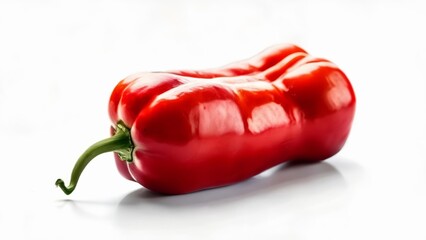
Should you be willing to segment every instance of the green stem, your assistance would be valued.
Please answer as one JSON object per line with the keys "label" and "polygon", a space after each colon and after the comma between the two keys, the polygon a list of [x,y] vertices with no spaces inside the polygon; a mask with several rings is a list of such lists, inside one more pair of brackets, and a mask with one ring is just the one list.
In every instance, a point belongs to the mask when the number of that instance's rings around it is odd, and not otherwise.
{"label": "green stem", "polygon": [[115,135],[109,138],[97,142],[88,148],[80,157],[77,161],[73,169],[71,176],[70,184],[66,187],[62,179],[58,179],[55,184],[61,188],[65,194],[69,195],[73,192],[77,184],[81,174],[90,161],[100,154],[113,151],[118,153],[121,159],[130,162],[132,161],[132,155],[133,145],[131,140],[130,131],[122,123],[118,123]]}

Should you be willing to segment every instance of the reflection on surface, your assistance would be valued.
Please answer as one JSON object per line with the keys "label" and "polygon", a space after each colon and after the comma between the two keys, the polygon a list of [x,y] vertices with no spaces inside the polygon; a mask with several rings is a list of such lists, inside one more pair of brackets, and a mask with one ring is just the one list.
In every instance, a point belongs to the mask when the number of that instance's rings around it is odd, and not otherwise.
{"label": "reflection on surface", "polygon": [[198,129],[200,137],[210,137],[219,136],[223,135],[227,133],[235,133],[239,135],[244,132],[244,124],[238,107],[234,101],[228,100],[213,100],[213,101],[201,103],[195,108],[190,112],[189,117],[193,134]]}
{"label": "reflection on surface", "polygon": [[332,109],[341,109],[341,108],[346,106],[351,102],[352,96],[349,90],[348,89],[346,81],[345,81],[343,76],[339,73],[336,72],[331,74],[327,77],[328,83],[329,85],[330,83],[331,88],[327,94],[328,103]]}
{"label": "reflection on surface", "polygon": [[271,102],[254,108],[251,114],[251,118],[248,119],[248,127],[251,133],[259,133],[270,128],[280,126],[289,123],[289,118],[281,105],[274,102]]}
{"label": "reflection on surface", "polygon": [[172,228],[181,228],[190,230],[191,226],[207,222],[215,227],[220,227],[227,222],[241,221],[252,224],[259,220],[258,218],[266,217],[273,212],[273,216],[279,215],[285,218],[295,213],[324,208],[328,206],[336,207],[336,203],[344,198],[347,186],[344,179],[337,169],[328,163],[322,162],[317,164],[303,165],[280,165],[244,182],[229,186],[183,195],[166,196],[154,193],[145,189],[140,189],[132,192],[125,196],[118,205],[114,218],[115,223],[120,227],[129,228],[139,228],[161,231],[160,227],[165,226]]}

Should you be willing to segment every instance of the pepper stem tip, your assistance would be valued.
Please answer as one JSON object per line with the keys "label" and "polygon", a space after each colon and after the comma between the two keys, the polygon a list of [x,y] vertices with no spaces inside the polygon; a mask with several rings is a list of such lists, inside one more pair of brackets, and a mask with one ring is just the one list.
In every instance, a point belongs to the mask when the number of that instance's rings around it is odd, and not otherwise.
{"label": "pepper stem tip", "polygon": [[63,192],[67,195],[71,194],[75,188],[76,187],[66,187],[64,181],[61,179],[57,179],[55,183],[56,186],[61,188]]}

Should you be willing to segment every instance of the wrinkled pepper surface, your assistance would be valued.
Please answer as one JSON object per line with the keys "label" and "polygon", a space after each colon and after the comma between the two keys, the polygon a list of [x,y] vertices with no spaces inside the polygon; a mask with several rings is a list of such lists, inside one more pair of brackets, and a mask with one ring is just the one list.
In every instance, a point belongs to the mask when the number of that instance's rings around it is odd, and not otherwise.
{"label": "wrinkled pepper surface", "polygon": [[86,165],[97,155],[106,152],[114,151],[116,164],[121,175],[130,180],[135,181],[153,191],[166,194],[181,194],[236,183],[254,176],[269,168],[284,162],[317,162],[331,157],[342,148],[349,134],[355,111],[356,99],[353,89],[346,75],[332,62],[312,56],[298,46],[287,44],[281,44],[267,49],[251,58],[218,68],[199,71],[186,70],[178,71],[139,73],[131,75],[119,82],[112,93],[109,104],[109,114],[112,121],[111,137],[96,143],[87,149],[76,163],[68,186],[59,178],[56,183],[66,194],[70,194],[75,188],[79,178]]}

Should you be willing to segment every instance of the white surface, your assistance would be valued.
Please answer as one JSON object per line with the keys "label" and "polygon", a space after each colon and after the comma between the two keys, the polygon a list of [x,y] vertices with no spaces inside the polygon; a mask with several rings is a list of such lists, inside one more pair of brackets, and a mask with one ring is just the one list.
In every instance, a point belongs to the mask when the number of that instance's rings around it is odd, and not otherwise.
{"label": "white surface", "polygon": [[[422,1],[270,1],[129,1],[1,1],[0,7],[0,149],[2,154],[0,168],[0,239],[306,239],[426,239],[426,83],[425,75],[426,57],[425,7]],[[358,98],[357,112],[351,135],[343,150],[337,155],[321,164],[278,169],[233,186],[181,196],[160,197],[123,178],[117,173],[111,154],[100,156],[87,167],[75,192],[67,197],[53,185],[58,176],[68,181],[74,162],[88,145],[108,135],[109,127],[107,104],[110,92],[120,79],[133,72],[172,69],[213,67],[251,56],[271,45],[282,42],[296,43],[315,55],[327,58],[338,64],[351,79]]]}

